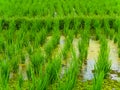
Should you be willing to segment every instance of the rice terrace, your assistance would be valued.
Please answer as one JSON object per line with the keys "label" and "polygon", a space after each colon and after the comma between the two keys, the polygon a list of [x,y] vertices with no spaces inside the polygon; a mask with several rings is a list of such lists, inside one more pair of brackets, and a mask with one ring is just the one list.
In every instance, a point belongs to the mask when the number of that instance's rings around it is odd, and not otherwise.
{"label": "rice terrace", "polygon": [[0,90],[120,90],[120,0],[0,0]]}

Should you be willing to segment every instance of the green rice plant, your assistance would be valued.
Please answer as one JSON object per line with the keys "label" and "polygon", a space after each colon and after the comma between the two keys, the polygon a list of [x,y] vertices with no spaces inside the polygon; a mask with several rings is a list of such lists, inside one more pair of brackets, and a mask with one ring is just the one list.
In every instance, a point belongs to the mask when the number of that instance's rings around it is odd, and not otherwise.
{"label": "green rice plant", "polygon": [[115,30],[114,29],[110,29],[109,33],[109,37],[111,41],[112,40],[114,36],[115,32]]}
{"label": "green rice plant", "polygon": [[19,56],[12,57],[12,60],[10,62],[10,66],[13,73],[17,73],[18,72],[19,64]]}
{"label": "green rice plant", "polygon": [[23,85],[24,81],[22,74],[20,74],[18,78],[19,90],[22,90]]}
{"label": "green rice plant", "polygon": [[57,29],[53,30],[53,34],[52,39],[53,47],[55,47],[59,44],[60,36],[60,31],[58,29],[56,30]]}
{"label": "green rice plant", "polygon": [[6,51],[5,50],[5,39],[3,35],[0,35],[0,52]]}
{"label": "green rice plant", "polygon": [[12,59],[13,55],[15,55],[14,44],[10,44],[6,43],[5,46],[6,46],[5,51],[6,49],[5,54],[9,59]]}
{"label": "green rice plant", "polygon": [[109,20],[104,20],[104,32],[107,38],[108,37],[109,37],[110,26],[109,25]]}
{"label": "green rice plant", "polygon": [[59,18],[55,19],[54,20],[53,30],[59,30],[59,24],[60,26],[59,19]]}
{"label": "green rice plant", "polygon": [[26,72],[27,73],[27,77],[29,81],[32,80],[32,69],[31,65],[28,65]]}
{"label": "green rice plant", "polygon": [[115,33],[114,36],[114,43],[117,43],[118,39],[118,33]]}
{"label": "green rice plant", "polygon": [[59,71],[61,67],[61,60],[60,56],[55,57],[52,61],[53,62],[48,62],[48,65],[46,69],[46,72],[48,76],[49,82],[48,80],[49,84],[53,84],[56,80],[58,76]]}
{"label": "green rice plant", "polygon": [[39,30],[38,24],[39,24],[37,20],[36,20],[32,22],[31,31],[32,29],[35,33],[40,31]]}
{"label": "green rice plant", "polygon": [[33,72],[32,74],[33,71],[31,70],[33,70],[31,65],[30,63],[27,67],[26,72],[27,73],[28,85],[29,90],[31,90],[31,84],[33,74],[32,76]]}
{"label": "green rice plant", "polygon": [[89,44],[89,34],[87,30],[84,30],[81,37],[81,41],[80,39],[78,43],[79,55],[80,53],[79,57],[79,61],[80,63],[84,62],[84,61],[87,57],[88,48]]}
{"label": "green rice plant", "polygon": [[52,54],[52,51],[56,48],[59,43],[60,38],[60,34],[59,30],[55,30],[53,31],[53,35],[51,39],[51,40],[46,43],[44,48],[47,56],[50,58]]}
{"label": "green rice plant", "polygon": [[118,49],[118,55],[120,58],[120,49]]}
{"label": "green rice plant", "polygon": [[41,51],[42,50],[39,50],[35,52],[30,56],[32,66],[34,71],[34,74],[39,75],[40,66],[45,62],[44,56],[43,55]]}
{"label": "green rice plant", "polygon": [[74,21],[74,32],[76,37],[79,32],[78,28],[79,30],[79,26],[81,21],[77,18],[75,18]]}
{"label": "green rice plant", "polygon": [[90,28],[91,20],[89,19],[85,19],[85,25],[84,29],[86,30],[90,30]]}
{"label": "green rice plant", "polygon": [[44,29],[40,30],[40,31],[36,37],[38,38],[38,43],[41,45],[43,45],[45,42],[47,35],[47,31]]}
{"label": "green rice plant", "polygon": [[14,34],[12,30],[9,30],[7,31],[5,37],[6,35],[6,39],[8,44],[12,44],[13,40],[14,40],[13,35],[14,37]]}
{"label": "green rice plant", "polygon": [[95,75],[93,82],[93,89],[91,90],[102,90],[102,86],[104,78],[104,71],[99,72],[101,73]]}
{"label": "green rice plant", "polygon": [[104,78],[106,78],[107,77],[109,72],[110,72],[111,64],[111,62],[109,60],[109,51],[107,43],[107,41],[103,35],[103,38],[101,38],[101,42],[100,51],[98,58],[98,60],[95,67],[95,75],[98,74],[100,74],[101,71],[105,72],[104,73]]}
{"label": "green rice plant", "polygon": [[25,33],[28,29],[28,25],[26,21],[24,20],[21,24],[20,30],[23,30]]}
{"label": "green rice plant", "polygon": [[40,69],[40,71],[39,75],[40,75],[37,81],[36,90],[40,90],[38,89],[43,90],[47,90],[48,86],[56,82],[56,81],[58,77],[59,72],[61,67],[61,60],[60,56],[56,56],[52,61],[49,61],[45,70],[45,71],[42,70],[42,66]]}
{"label": "green rice plant", "polygon": [[34,50],[33,51],[33,46],[32,45],[28,45],[28,47],[26,47],[27,51],[29,55],[33,55],[32,54]]}
{"label": "green rice plant", "polygon": [[66,34],[70,31],[69,30],[70,19],[65,19],[64,22],[64,31],[63,32],[66,37],[68,35]]}
{"label": "green rice plant", "polygon": [[13,20],[12,20],[9,25],[9,30],[11,30],[14,34],[14,32],[16,29],[15,21]]}
{"label": "green rice plant", "polygon": [[101,31],[101,27],[100,29],[101,24],[99,20],[94,20],[94,25],[93,25],[95,29],[95,32],[96,40],[99,40],[100,39]]}
{"label": "green rice plant", "polygon": [[78,63],[75,52],[73,50],[72,53],[72,62],[70,63],[70,67],[67,68],[64,76],[62,79],[59,79],[57,90],[73,90],[74,86],[75,87],[78,75],[78,71],[79,71],[78,67]]}
{"label": "green rice plant", "polygon": [[47,35],[47,31],[45,29],[41,29],[43,30],[39,30],[41,31],[37,33],[35,39],[35,46],[43,45],[45,43]]}
{"label": "green rice plant", "polygon": [[26,47],[30,44],[32,44],[32,40],[31,42],[30,39],[31,37],[33,41],[34,39],[35,41],[34,36],[32,36],[30,37],[31,34],[28,34],[33,32],[29,32],[31,31],[25,33],[23,30],[23,36],[20,41],[21,41],[21,45],[22,47]]}
{"label": "green rice plant", "polygon": [[0,65],[0,81],[2,85],[2,89],[5,90],[8,88],[9,77],[10,73],[9,64],[7,60],[5,60],[1,62]]}
{"label": "green rice plant", "polygon": [[0,34],[2,31],[2,20],[0,20]]}
{"label": "green rice plant", "polygon": [[118,30],[117,38],[118,44],[118,55],[120,58],[120,38],[119,40],[120,36],[120,30]]}
{"label": "green rice plant", "polygon": [[25,53],[21,52],[21,64],[25,64],[26,56],[25,58]]}
{"label": "green rice plant", "polygon": [[71,31],[69,31],[68,35],[67,35],[65,44],[62,51],[63,57],[65,60],[67,57],[67,55],[72,45],[73,40],[74,36],[74,33]]}
{"label": "green rice plant", "polygon": [[46,70],[44,73],[44,70],[43,72],[41,68],[40,71],[40,78],[39,76],[38,80],[36,84],[38,84],[36,86],[36,90],[47,90],[47,89],[49,85],[49,79],[47,73],[46,75]]}
{"label": "green rice plant", "polygon": [[96,40],[99,40],[100,38],[101,33],[100,30],[102,29],[96,29]]}
{"label": "green rice plant", "polygon": [[119,40],[120,36],[120,30],[118,30],[118,36],[117,34],[118,42],[118,48],[120,48],[120,38]]}
{"label": "green rice plant", "polygon": [[[22,49],[24,44],[23,45],[24,41],[26,42],[24,39],[26,33],[21,29],[17,31],[16,32],[16,42],[19,48]],[[28,38],[27,37],[27,39],[28,39]]]}
{"label": "green rice plant", "polygon": [[54,48],[52,44],[53,44],[52,41],[49,41],[47,44],[46,43],[44,48],[46,53],[46,56],[50,58],[52,54],[52,51]]}

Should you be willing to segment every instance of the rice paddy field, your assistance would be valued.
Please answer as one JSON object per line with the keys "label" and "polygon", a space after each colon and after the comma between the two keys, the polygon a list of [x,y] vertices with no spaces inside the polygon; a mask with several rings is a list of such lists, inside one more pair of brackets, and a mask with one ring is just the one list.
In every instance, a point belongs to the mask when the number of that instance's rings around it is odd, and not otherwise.
{"label": "rice paddy field", "polygon": [[120,90],[120,0],[0,0],[0,90]]}

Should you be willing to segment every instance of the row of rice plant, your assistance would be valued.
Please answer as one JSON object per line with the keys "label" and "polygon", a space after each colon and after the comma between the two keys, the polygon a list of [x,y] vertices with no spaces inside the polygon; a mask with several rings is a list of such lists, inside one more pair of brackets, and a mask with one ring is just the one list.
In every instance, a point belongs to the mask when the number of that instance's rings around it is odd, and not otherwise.
{"label": "row of rice plant", "polygon": [[[78,15],[78,16],[81,15],[118,15],[120,14],[119,7],[119,1],[117,0],[113,0],[109,1],[109,0],[104,1],[102,0],[101,2],[94,0],[90,1],[86,0],[83,1],[83,0],[78,1],[80,0],[71,1],[73,0],[62,0],[52,1],[52,0],[48,2],[48,0],[43,1],[41,0],[33,0],[35,1],[29,0],[23,0],[25,1],[19,0],[21,1],[13,0],[11,1],[7,0],[6,2],[3,0],[1,0],[0,3],[1,3],[0,16],[1,17],[5,16],[3,17],[26,17],[24,16],[31,17],[56,17],[56,16],[58,17]],[[12,7],[15,6],[14,8]],[[101,8],[102,7],[104,8]]]}
{"label": "row of rice plant", "polygon": [[100,45],[101,43],[100,50],[97,62],[96,61],[95,68],[94,76],[93,85],[93,90],[102,90],[102,85],[104,81],[104,79],[108,77],[111,67],[111,63],[109,59],[109,50],[106,38],[104,38],[106,37],[102,35],[101,39],[100,40]]}

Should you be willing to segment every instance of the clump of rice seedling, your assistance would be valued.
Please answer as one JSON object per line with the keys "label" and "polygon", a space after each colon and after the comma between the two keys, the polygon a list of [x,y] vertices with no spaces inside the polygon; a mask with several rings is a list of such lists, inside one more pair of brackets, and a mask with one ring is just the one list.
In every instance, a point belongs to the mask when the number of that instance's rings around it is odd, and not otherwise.
{"label": "clump of rice seedling", "polygon": [[67,35],[69,31],[69,29],[70,19],[65,19],[64,22],[64,31],[63,31],[65,36],[67,36]]}
{"label": "clump of rice seedling", "polygon": [[59,82],[57,89],[58,90],[73,90],[74,86],[75,86],[78,74],[79,69],[78,68],[78,62],[74,51],[72,51],[72,57],[73,55],[72,60],[71,64],[70,62],[70,67],[68,67],[68,70],[67,68],[64,76],[61,80],[60,78],[59,80],[58,84]]}
{"label": "clump of rice seedling", "polygon": [[32,80],[32,69],[31,65],[28,65],[26,72],[27,73],[27,77],[29,81]]}
{"label": "clump of rice seedling", "polygon": [[54,48],[51,41],[49,41],[45,46],[44,48],[46,53],[47,58],[48,57],[51,57],[52,53],[52,51]]}
{"label": "clump of rice seedling", "polygon": [[26,58],[24,53],[22,51],[21,54],[21,64],[25,64],[25,62]]}
{"label": "clump of rice seedling", "polygon": [[37,51],[31,55],[31,63],[35,74],[38,75],[39,75],[40,66],[44,63],[44,57],[42,53],[41,54],[41,50],[39,50]]}
{"label": "clump of rice seedling", "polygon": [[64,47],[62,51],[63,57],[65,60],[67,57],[67,55],[71,47],[74,36],[73,32],[69,32],[66,38],[66,41]]}
{"label": "clump of rice seedling", "polygon": [[112,40],[115,32],[112,28],[111,30],[110,28],[109,35],[110,40]]}
{"label": "clump of rice seedling", "polygon": [[79,21],[76,17],[74,20],[74,32],[76,37],[79,32],[78,28],[79,30],[80,19]]}
{"label": "clump of rice seedling", "polygon": [[5,60],[1,62],[0,65],[0,79],[2,84],[3,90],[8,87],[9,76],[10,74],[9,64],[7,60]]}
{"label": "clump of rice seedling", "polygon": [[53,62],[48,62],[48,65],[46,69],[46,72],[48,76],[49,80],[49,84],[50,84],[54,83],[57,78],[61,65],[61,60],[59,56],[55,57],[52,61]]}
{"label": "clump of rice seedling", "polygon": [[107,77],[111,67],[111,62],[109,60],[109,51],[107,43],[107,40],[105,38],[101,38],[101,43],[100,52],[98,58],[98,60],[95,67],[95,74],[99,74],[102,70],[104,73],[104,78],[106,78]]}
{"label": "clump of rice seedling", "polygon": [[2,30],[2,20],[0,20],[0,33]]}
{"label": "clump of rice seedling", "polygon": [[81,61],[78,61],[82,63],[87,57],[87,54],[89,42],[89,32],[86,30],[84,30],[83,35],[82,33],[81,39],[78,44],[79,52],[80,56],[79,54],[79,60]]}
{"label": "clump of rice seedling", "polygon": [[22,90],[24,80],[22,74],[20,74],[18,78],[19,89]]}
{"label": "clump of rice seedling", "polygon": [[44,29],[40,30],[36,35],[35,38],[35,43],[34,43],[36,47],[40,45],[43,45],[45,42],[47,35],[47,31]]}
{"label": "clump of rice seedling", "polygon": [[13,73],[17,73],[18,72],[19,64],[18,66],[19,62],[19,59],[18,58],[20,57],[16,56],[15,57],[14,56],[10,62],[11,64],[10,63],[11,67]]}
{"label": "clump of rice seedling", "polygon": [[97,62],[95,65],[94,81],[93,86],[93,90],[101,90],[102,86],[103,79],[107,77],[109,72],[110,72],[111,64],[111,62],[109,60],[109,52],[108,48],[107,41],[104,36],[102,37],[101,38],[101,42],[100,40],[101,44],[100,51]]}
{"label": "clump of rice seedling", "polygon": [[5,40],[4,36],[0,34],[0,52],[6,51],[5,50]]}
{"label": "clump of rice seedling", "polygon": [[114,43],[117,43],[118,39],[118,34],[116,32],[114,35]]}
{"label": "clump of rice seedling", "polygon": [[110,33],[109,34],[110,31],[109,20],[104,20],[104,32],[107,38],[108,38]]}
{"label": "clump of rice seedling", "polygon": [[93,89],[91,90],[102,90],[102,86],[104,77],[104,72],[102,70],[99,74],[95,75],[93,83]]}
{"label": "clump of rice seedling", "polygon": [[49,79],[47,73],[46,75],[46,71],[44,72],[43,73],[42,69],[40,69],[40,75],[37,81],[36,89],[39,90],[39,89],[42,90],[47,90],[49,83]]}
{"label": "clump of rice seedling", "polygon": [[96,40],[99,40],[100,39],[101,31],[101,26],[100,28],[101,24],[99,20],[94,20],[94,26],[95,32]]}
{"label": "clump of rice seedling", "polygon": [[9,25],[9,30],[11,30],[14,34],[15,28],[15,22],[16,21],[12,20]]}
{"label": "clump of rice seedling", "polygon": [[46,90],[48,87],[50,85],[56,82],[56,80],[57,80],[61,65],[61,58],[59,56],[55,57],[52,61],[49,61],[45,70],[46,71],[42,71],[42,67],[40,70],[39,76],[40,75],[37,81],[36,89],[38,90],[38,89],[42,90]]}
{"label": "clump of rice seedling", "polygon": [[46,44],[44,49],[45,49],[46,54],[50,59],[51,54],[52,56],[52,51],[56,48],[59,42],[60,37],[60,33],[59,30],[54,30],[53,33],[53,35],[50,41],[49,40],[47,44]]}
{"label": "clump of rice seedling", "polygon": [[32,76],[33,72],[32,70],[33,70],[30,64],[29,64],[26,71],[27,75],[28,82],[28,86],[29,90],[31,89],[31,82],[33,79],[33,74]]}
{"label": "clump of rice seedling", "polygon": [[53,33],[52,42],[54,47],[58,46],[56,45],[59,44],[60,36],[60,32],[57,28],[57,30],[54,30]]}

